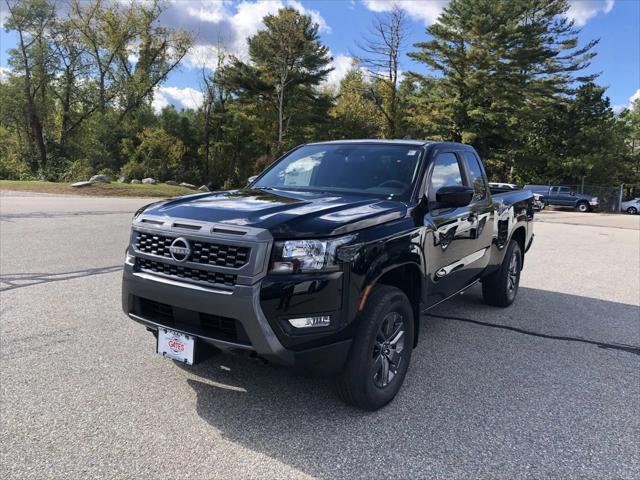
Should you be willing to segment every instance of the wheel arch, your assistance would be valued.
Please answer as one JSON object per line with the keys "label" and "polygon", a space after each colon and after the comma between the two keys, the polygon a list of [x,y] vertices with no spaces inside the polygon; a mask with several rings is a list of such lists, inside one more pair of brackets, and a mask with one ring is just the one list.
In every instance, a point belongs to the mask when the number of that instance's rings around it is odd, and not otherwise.
{"label": "wheel arch", "polygon": [[522,256],[522,266],[524,265],[524,261],[526,245],[526,230],[524,226],[520,225],[514,230],[512,234],[511,239],[516,241],[519,245],[521,250]]}
{"label": "wheel arch", "polygon": [[[377,285],[384,285],[396,287],[404,292],[407,296],[412,307],[414,318],[414,347],[417,345],[420,326],[420,310],[423,276],[419,267],[414,263],[406,263],[394,267],[381,274],[368,285],[367,290],[369,291]],[[366,301],[366,296],[361,303],[359,309],[362,310]]]}

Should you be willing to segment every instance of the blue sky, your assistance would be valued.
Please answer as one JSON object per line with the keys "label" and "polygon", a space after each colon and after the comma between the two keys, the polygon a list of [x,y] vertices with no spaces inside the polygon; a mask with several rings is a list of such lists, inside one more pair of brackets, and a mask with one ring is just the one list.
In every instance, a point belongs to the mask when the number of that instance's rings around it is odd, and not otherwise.
{"label": "blue sky", "polygon": [[[215,64],[215,46],[240,56],[246,56],[246,38],[262,27],[261,17],[284,6],[291,6],[311,16],[319,23],[322,41],[329,47],[334,58],[335,70],[328,81],[336,85],[351,65],[351,57],[357,53],[356,42],[371,24],[376,14],[382,14],[396,3],[406,11],[409,19],[410,33],[407,43],[407,51],[413,50],[412,44],[426,38],[425,27],[434,22],[448,0],[243,0],[239,1],[221,0],[167,0],[167,8],[160,21],[169,26],[186,29],[197,34],[196,47],[183,63],[156,92],[154,105],[158,108],[170,103],[180,108],[197,106],[200,101],[199,82],[202,67]],[[634,95],[640,97],[640,0],[570,0],[569,16],[582,28],[581,39],[583,43],[594,38],[601,38],[597,49],[598,54],[589,70],[602,73],[597,82],[605,86],[612,105],[618,110],[628,105]],[[7,74],[7,49],[15,45],[17,35],[3,31],[0,35],[0,77]],[[425,71],[422,66],[413,62],[405,56],[401,65],[403,71]],[[6,17],[6,6],[3,1],[0,5],[0,21]]]}

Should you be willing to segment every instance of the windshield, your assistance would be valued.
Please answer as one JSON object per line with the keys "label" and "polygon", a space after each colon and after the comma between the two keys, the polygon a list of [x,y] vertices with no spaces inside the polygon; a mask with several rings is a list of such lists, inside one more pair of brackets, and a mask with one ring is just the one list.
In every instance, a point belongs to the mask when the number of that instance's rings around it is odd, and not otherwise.
{"label": "windshield", "polygon": [[411,188],[418,171],[420,150],[415,146],[370,144],[321,144],[304,146],[296,150],[276,164],[253,185],[254,188],[274,188],[310,191],[323,191],[368,194],[405,201],[409,199]]}

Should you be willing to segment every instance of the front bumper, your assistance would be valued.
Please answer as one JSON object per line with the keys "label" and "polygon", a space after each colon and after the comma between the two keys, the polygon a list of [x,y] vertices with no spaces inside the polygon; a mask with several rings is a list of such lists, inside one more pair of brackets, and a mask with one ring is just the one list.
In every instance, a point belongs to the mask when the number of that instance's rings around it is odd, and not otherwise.
{"label": "front bumper", "polygon": [[[351,340],[343,340],[311,348],[292,350],[283,346],[263,312],[260,303],[261,282],[251,285],[236,285],[232,290],[220,290],[177,281],[135,270],[133,265],[125,264],[123,276],[122,301],[124,311],[131,319],[144,325],[152,331],[162,328],[169,328],[191,334],[201,341],[223,350],[247,352],[273,363],[316,374],[334,374],[342,369],[350,348]],[[213,333],[202,324],[203,315],[207,318],[222,318],[239,323],[239,335],[232,339],[226,336]],[[173,312],[171,316],[150,314],[141,306],[149,302],[167,307]]]}

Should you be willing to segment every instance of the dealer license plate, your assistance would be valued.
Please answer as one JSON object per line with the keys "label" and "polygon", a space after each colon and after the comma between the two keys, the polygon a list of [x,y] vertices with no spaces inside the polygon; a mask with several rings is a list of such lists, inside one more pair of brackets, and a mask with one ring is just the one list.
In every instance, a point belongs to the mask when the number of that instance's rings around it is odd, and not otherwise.
{"label": "dealer license plate", "polygon": [[158,333],[158,338],[157,353],[163,356],[191,365],[193,364],[195,345],[195,337],[191,336],[187,334],[175,331],[169,329],[159,328]]}

